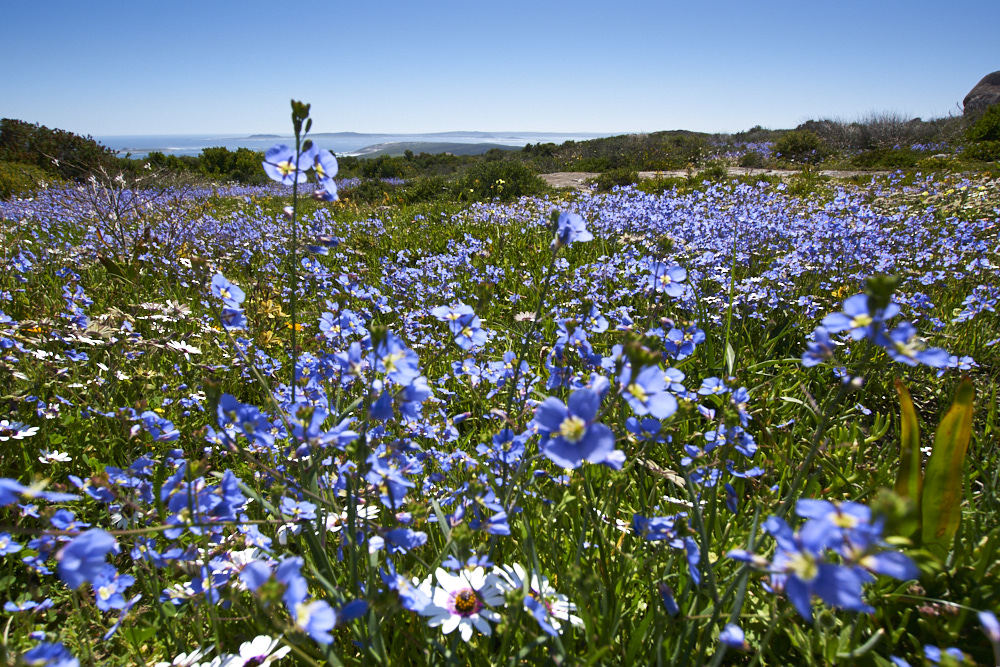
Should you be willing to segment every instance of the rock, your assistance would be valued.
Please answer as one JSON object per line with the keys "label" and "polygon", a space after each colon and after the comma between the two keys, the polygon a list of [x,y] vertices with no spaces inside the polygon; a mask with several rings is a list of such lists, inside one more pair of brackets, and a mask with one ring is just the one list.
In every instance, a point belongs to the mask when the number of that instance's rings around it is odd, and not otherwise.
{"label": "rock", "polygon": [[984,77],[968,94],[964,99],[963,104],[965,113],[971,112],[978,113],[995,104],[1000,103],[1000,71],[996,71]]}

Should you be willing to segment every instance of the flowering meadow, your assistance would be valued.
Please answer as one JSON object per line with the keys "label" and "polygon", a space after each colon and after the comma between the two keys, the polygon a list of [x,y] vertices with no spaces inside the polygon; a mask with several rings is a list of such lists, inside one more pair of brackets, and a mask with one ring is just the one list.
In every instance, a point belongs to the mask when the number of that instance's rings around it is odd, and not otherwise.
{"label": "flowering meadow", "polygon": [[302,142],[269,150],[264,166],[273,186],[184,189],[97,179],[0,203],[0,596],[4,601],[3,665],[485,664],[848,665],[994,664],[1000,657],[1000,450],[998,442],[1000,183],[986,177],[901,173],[860,184],[828,182],[808,190],[771,182],[730,182],[653,194],[631,187],[492,203],[357,207],[337,200],[336,160]]}

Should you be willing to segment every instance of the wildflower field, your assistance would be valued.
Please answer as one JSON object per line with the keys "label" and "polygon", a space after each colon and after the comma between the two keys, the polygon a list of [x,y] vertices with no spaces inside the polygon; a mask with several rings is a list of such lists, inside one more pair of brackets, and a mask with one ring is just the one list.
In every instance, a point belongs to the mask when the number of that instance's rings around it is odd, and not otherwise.
{"label": "wildflower field", "polygon": [[270,186],[178,188],[95,179],[0,203],[0,596],[4,601],[3,665],[340,665],[471,664],[852,665],[995,664],[1000,658],[1000,449],[998,441],[1000,182],[986,177],[903,172],[855,184],[831,181],[804,188],[747,179],[650,194],[634,187],[495,202],[353,207],[337,200],[334,156],[303,144],[267,152]]}

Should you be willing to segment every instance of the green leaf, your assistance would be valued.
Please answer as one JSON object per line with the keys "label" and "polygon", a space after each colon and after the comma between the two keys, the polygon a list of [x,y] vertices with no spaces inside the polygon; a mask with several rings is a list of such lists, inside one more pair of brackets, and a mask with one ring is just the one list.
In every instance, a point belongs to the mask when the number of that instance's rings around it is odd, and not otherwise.
{"label": "green leaf", "polygon": [[898,378],[895,383],[900,402],[901,429],[900,438],[900,464],[894,489],[899,496],[911,499],[919,503],[921,497],[923,481],[921,471],[920,430],[915,409],[912,402],[908,389]]}
{"label": "green leaf", "polygon": [[961,515],[960,508],[963,497],[964,460],[971,436],[975,390],[969,377],[964,377],[959,385],[954,403],[939,425],[936,433],[931,456],[926,469],[922,497],[922,542],[929,550],[944,561],[951,548]]}

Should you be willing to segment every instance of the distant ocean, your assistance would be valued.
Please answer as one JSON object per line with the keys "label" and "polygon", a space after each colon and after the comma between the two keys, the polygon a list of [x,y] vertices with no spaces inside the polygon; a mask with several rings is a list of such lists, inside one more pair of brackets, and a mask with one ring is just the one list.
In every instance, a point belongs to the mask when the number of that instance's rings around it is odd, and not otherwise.
{"label": "distant ocean", "polygon": [[[515,133],[493,132],[456,132],[413,134],[376,134],[347,132],[309,135],[318,147],[342,156],[364,154],[366,148],[388,143],[409,142],[456,143],[473,144],[485,143],[521,147],[530,143],[562,143],[569,140],[579,141],[601,137],[611,136],[616,133],[551,133],[533,132]],[[155,150],[168,155],[198,156],[204,148],[222,146],[232,150],[242,147],[263,152],[276,143],[292,144],[294,137],[287,135],[252,135],[246,136],[217,134],[219,135],[157,135],[95,136],[95,140],[124,156],[130,153],[133,158],[140,158]]]}

